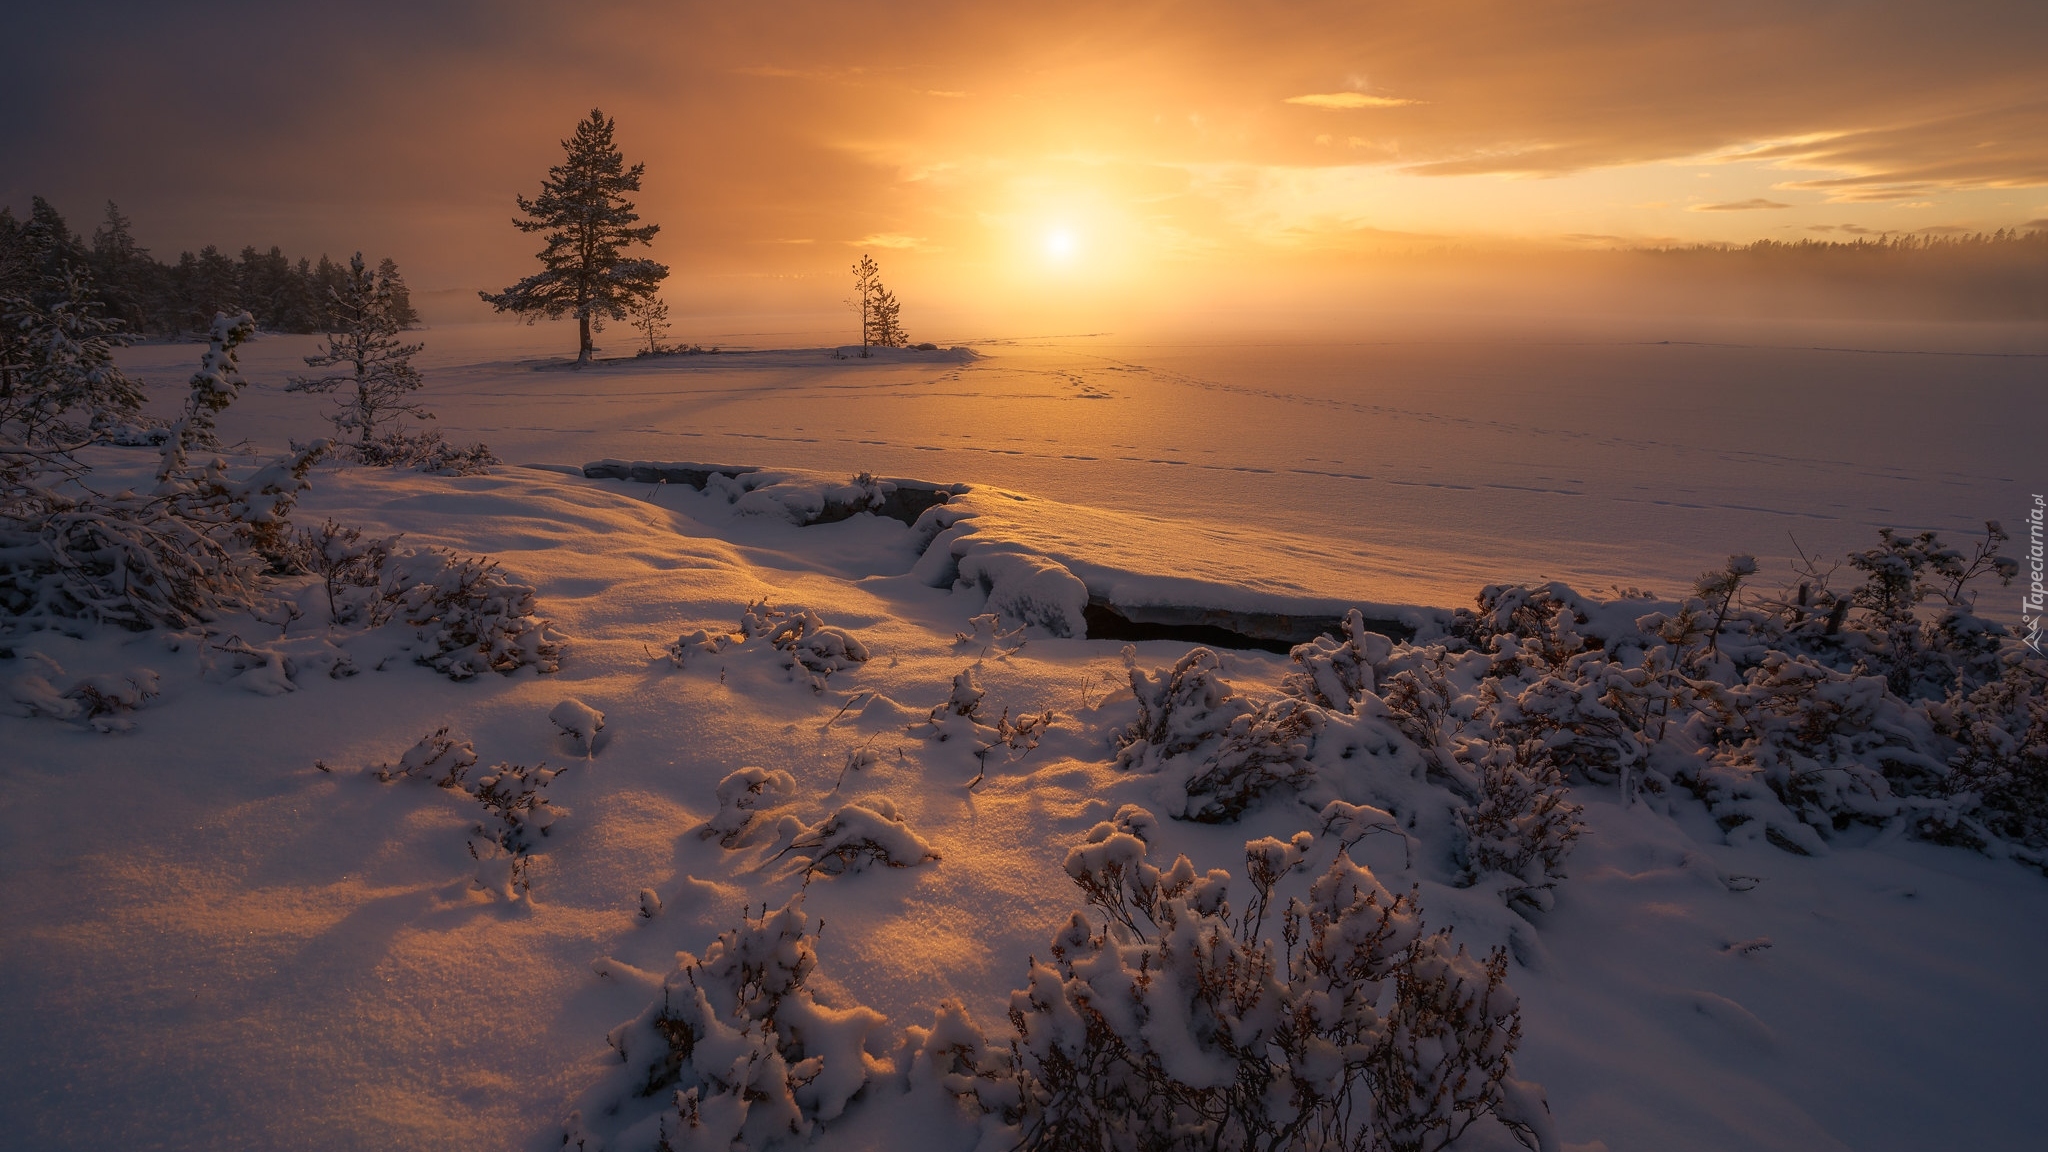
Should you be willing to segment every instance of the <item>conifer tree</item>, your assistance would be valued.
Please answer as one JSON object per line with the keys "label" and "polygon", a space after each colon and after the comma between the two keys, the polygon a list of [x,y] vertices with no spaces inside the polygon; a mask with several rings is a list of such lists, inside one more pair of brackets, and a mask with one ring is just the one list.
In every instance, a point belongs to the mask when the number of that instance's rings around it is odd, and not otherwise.
{"label": "conifer tree", "polygon": [[651,356],[662,352],[661,338],[666,335],[669,324],[669,310],[666,302],[658,297],[649,297],[635,306],[632,311],[632,324],[648,341],[646,353]]}
{"label": "conifer tree", "polygon": [[640,219],[626,193],[639,191],[644,164],[627,168],[613,142],[614,122],[595,108],[564,144],[566,162],[551,168],[538,198],[516,197],[523,216],[512,221],[520,231],[545,233],[546,245],[538,255],[544,269],[497,293],[479,292],[496,310],[518,313],[527,318],[575,316],[579,327],[578,367],[591,361],[593,323],[625,319],[633,305],[653,295],[669,268],[650,259],[626,257],[621,251],[632,244],[649,244],[659,225],[634,225]]}
{"label": "conifer tree", "polygon": [[147,327],[151,319],[148,306],[155,284],[155,274],[161,266],[149,257],[147,249],[138,245],[133,235],[131,220],[122,213],[114,201],[108,200],[105,221],[93,233],[91,243],[93,273],[110,316],[121,320],[129,331],[139,331]]}
{"label": "conifer tree", "polygon": [[389,312],[392,319],[403,329],[417,326],[420,322],[420,316],[411,304],[409,291],[393,258],[386,256],[380,260],[377,275],[380,282],[389,285],[391,296]]}
{"label": "conifer tree", "polygon": [[340,273],[327,305],[333,318],[325,349],[305,361],[311,367],[342,367],[346,370],[318,377],[293,377],[286,390],[321,394],[341,392],[331,419],[341,435],[356,434],[358,448],[369,443],[381,423],[400,414],[428,420],[432,414],[410,397],[423,383],[409,359],[423,348],[423,344],[405,344],[396,338],[401,326],[393,311],[395,264],[391,276],[370,272],[359,252]]}
{"label": "conifer tree", "polygon": [[856,298],[853,302],[861,317],[863,357],[869,347],[902,347],[909,341],[899,323],[900,306],[894,296],[880,281],[878,265],[870,255],[864,254],[852,270],[855,280]]}
{"label": "conifer tree", "polygon": [[29,446],[88,439],[109,421],[135,417],[143,402],[142,391],[113,363],[112,350],[127,342],[120,320],[107,317],[84,247],[46,201],[36,196],[30,220],[17,226],[10,214],[0,211],[0,442]]}

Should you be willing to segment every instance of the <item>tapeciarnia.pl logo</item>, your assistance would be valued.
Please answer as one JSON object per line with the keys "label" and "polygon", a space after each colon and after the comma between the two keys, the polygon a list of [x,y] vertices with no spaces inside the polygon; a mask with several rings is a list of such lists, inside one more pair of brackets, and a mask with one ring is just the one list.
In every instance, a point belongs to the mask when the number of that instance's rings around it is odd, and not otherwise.
{"label": "tapeciarnia.pl logo", "polygon": [[2041,493],[2035,493],[2028,517],[2028,549],[2026,555],[2030,583],[2023,597],[2021,612],[2022,640],[2035,655],[2044,655],[2044,609],[2048,609],[2048,560],[2044,560],[2044,513],[2048,513],[2048,502]]}

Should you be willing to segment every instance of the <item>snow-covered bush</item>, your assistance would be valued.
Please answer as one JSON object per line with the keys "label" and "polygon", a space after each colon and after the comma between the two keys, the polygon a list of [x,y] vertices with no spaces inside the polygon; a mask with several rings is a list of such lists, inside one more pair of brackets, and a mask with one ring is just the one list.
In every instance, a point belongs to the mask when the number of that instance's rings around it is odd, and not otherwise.
{"label": "snow-covered bush", "polygon": [[415,660],[459,681],[490,671],[509,674],[529,665],[544,673],[558,671],[565,643],[551,621],[538,617],[534,588],[509,581],[496,562],[484,557],[468,557],[436,548],[407,550],[390,556],[383,569],[378,621],[395,617],[412,626],[425,646]]}
{"label": "snow-covered bush", "polygon": [[733,641],[730,634],[714,635],[703,629],[698,629],[679,635],[676,640],[665,646],[664,650],[672,666],[679,669],[686,667],[690,660],[698,655],[715,656],[722,652]]}
{"label": "snow-covered bush", "polygon": [[1035,748],[1055,717],[1051,711],[1035,714],[1020,712],[1014,720],[1007,704],[992,723],[985,717],[986,690],[979,684],[978,663],[955,675],[948,698],[932,708],[927,720],[911,726],[911,732],[938,742],[958,741],[971,745],[982,768],[968,785],[971,789],[985,778],[987,759],[999,746],[1010,750],[1014,761]]}
{"label": "snow-covered bush", "polygon": [[763,811],[777,803],[777,798],[793,795],[796,787],[794,777],[785,771],[749,766],[738,769],[721,779],[715,792],[719,807],[698,834],[705,839],[716,838],[724,848],[742,848],[752,837],[756,821]]}
{"label": "snow-covered bush", "polygon": [[1285,699],[1260,706],[1256,711],[1236,717],[1200,763],[1192,766],[1181,788],[1186,796],[1185,804],[1174,816],[1206,823],[1233,822],[1267,794],[1283,788],[1303,789],[1315,775],[1308,757],[1319,715],[1316,709],[1297,700]]}
{"label": "snow-covered bush", "polygon": [[1951,696],[1939,718],[1939,729],[1958,744],[1943,788],[1956,804],[1950,813],[1936,816],[1935,837],[1980,845],[1993,835],[2023,850],[2038,865],[2048,863],[2048,662],[2014,657],[1997,678],[1967,694]]}
{"label": "snow-covered bush", "polygon": [[739,637],[744,641],[763,636],[779,627],[790,613],[772,606],[764,597],[761,601],[750,602],[741,612]]}
{"label": "snow-covered bush", "polygon": [[1554,884],[1565,877],[1564,861],[1582,830],[1581,807],[1568,801],[1568,789],[1551,751],[1540,739],[1480,746],[1476,766],[1481,792],[1477,803],[1456,812],[1456,823],[1464,838],[1465,883],[1480,884],[1496,877],[1503,897],[1545,910],[1551,906]]}
{"label": "snow-covered bush", "polygon": [[1135,647],[1127,646],[1122,651],[1131,689],[1139,707],[1137,718],[1113,738],[1119,768],[1147,770],[1194,751],[1219,738],[1235,720],[1254,711],[1251,702],[1236,694],[1220,674],[1220,660],[1214,651],[1203,647],[1193,648],[1169,670],[1141,671],[1137,664]]}
{"label": "snow-covered bush", "polygon": [[958,739],[977,741],[988,727],[980,722],[979,713],[987,692],[979,683],[978,664],[964,669],[954,677],[948,698],[932,708],[926,722],[913,726],[912,731],[940,742]]}
{"label": "snow-covered bush", "polygon": [[67,689],[58,689],[55,682],[69,678],[55,659],[41,652],[30,652],[26,659],[42,668],[42,673],[23,673],[12,678],[8,685],[8,699],[19,714],[50,717],[62,721],[81,720],[99,732],[131,731],[134,723],[123,714],[140,709],[146,702],[160,694],[161,678],[154,670],[139,667],[118,673],[99,673],[76,679]]}
{"label": "snow-covered bush", "polygon": [[1476,610],[1459,609],[1454,615],[1450,633],[1478,650],[1499,652],[1493,674],[1507,676],[1519,672],[1526,661],[1555,666],[1585,647],[1586,640],[1577,627],[1589,622],[1582,610],[1584,600],[1564,584],[1554,583],[1542,586],[1488,585],[1478,593]]}
{"label": "snow-covered bush", "polygon": [[[1716,689],[1712,698],[1728,734],[1701,775],[1753,774],[1802,823],[1823,834],[1856,821],[1881,824],[1903,810],[1887,779],[1886,764],[1894,761],[1938,771],[1941,766],[1915,749],[1914,729],[1923,726],[1896,697],[1888,695],[1884,679],[1840,673],[1802,657],[1772,652],[1738,684]],[[1764,825],[1808,852],[1813,850],[1812,838],[1773,825],[1767,817]],[[1726,819],[1751,813],[1717,807],[1717,814]]]}
{"label": "snow-covered bush", "polygon": [[479,862],[478,885],[504,899],[515,900],[532,889],[529,874],[532,852],[537,843],[568,810],[550,804],[544,791],[563,770],[549,769],[543,764],[531,767],[500,762],[475,779],[469,790],[486,812],[473,828],[468,844],[471,856]]}
{"label": "snow-covered bush", "polygon": [[1634,722],[1622,712],[1644,687],[1622,667],[1596,650],[1568,658],[1562,667],[1545,673],[1518,694],[1503,696],[1514,687],[1489,680],[1480,697],[1483,707],[1489,705],[1495,744],[1514,748],[1531,739],[1537,740],[1557,769],[1596,784],[1621,784],[1625,790],[1648,754],[1640,735],[1640,721]]}
{"label": "snow-covered bush", "polygon": [[380,765],[372,770],[377,780],[387,783],[402,778],[427,780],[439,787],[450,789],[463,788],[468,771],[479,761],[472,741],[453,739],[448,726],[444,726],[424,736],[402,755],[397,763]]}
{"label": "snow-covered bush", "polygon": [[994,613],[983,613],[970,618],[969,623],[973,632],[956,632],[954,638],[955,647],[975,647],[985,654],[996,648],[1015,650],[1025,645],[1025,629],[1022,625],[1006,631],[1002,629],[1000,617]]}
{"label": "snow-covered bush", "polygon": [[816,691],[822,691],[829,675],[853,667],[870,659],[870,653],[859,640],[843,629],[826,625],[814,610],[807,608],[794,608],[766,634],[771,647],[787,654],[791,676],[797,676],[800,667]]}
{"label": "snow-covered bush", "polygon": [[620,1088],[607,1113],[616,1115],[635,1098],[668,1097],[658,1114],[630,1124],[611,1147],[667,1147],[677,1152],[720,1152],[800,1141],[839,1116],[883,1066],[872,1051],[883,1044],[886,1022],[880,1014],[858,1005],[838,1009],[818,1002],[807,983],[817,967],[817,937],[800,892],[781,908],[746,917],[742,925],[722,932],[700,959],[684,951],[662,982],[660,998],[637,1018],[612,1030],[607,1041],[621,1056]]}
{"label": "snow-covered bush", "polygon": [[1101,921],[1077,913],[1052,941],[1050,964],[1031,960],[1026,987],[1013,993],[1009,1015],[1015,1035],[1007,1077],[968,1039],[951,1046],[950,1083],[1017,1127],[1018,1147],[1028,1149],[1441,1149],[1489,1115],[1529,1147],[1556,1148],[1541,1090],[1513,1078],[1512,1055],[1519,1038],[1519,1010],[1499,952],[1483,963],[1452,947],[1447,933],[1426,934],[1413,896],[1393,896],[1341,850],[1284,909],[1281,947],[1263,933],[1278,885],[1290,874],[1306,872],[1316,844],[1309,833],[1246,844],[1247,877],[1254,892],[1245,912],[1234,915],[1225,897],[1230,875],[1214,868],[1200,875],[1184,855],[1158,868],[1141,839],[1104,821],[1068,857],[1066,868]]}
{"label": "snow-covered bush", "polygon": [[[808,683],[815,692],[823,692],[832,673],[854,668],[872,658],[867,648],[847,630],[826,625],[815,610],[794,605],[786,609],[774,607],[765,599],[747,604],[739,620],[739,642],[742,646],[764,639],[768,647],[783,654],[782,661],[791,679]],[[732,644],[731,636],[711,636],[701,631],[684,635],[668,647],[669,660],[679,668],[695,653],[718,654]]]}
{"label": "snow-covered bush", "polygon": [[1290,659],[1295,666],[1282,681],[1281,691],[1333,712],[1350,715],[1362,697],[1376,688],[1377,674],[1393,651],[1392,639],[1365,629],[1360,609],[1348,609],[1343,621],[1344,638],[1339,641],[1323,635],[1290,650]]}
{"label": "snow-covered bush", "polygon": [[876,865],[897,868],[909,867],[940,859],[934,848],[910,830],[893,803],[885,798],[872,798],[844,805],[827,818],[799,834],[783,852],[796,852],[807,874],[837,875],[861,871]]}
{"label": "snow-covered bush", "polygon": [[[1959,672],[1976,671],[1975,683],[1996,671],[1995,646],[1982,643],[1986,628],[1967,612],[1974,600],[1967,586],[1981,576],[1995,575],[2009,585],[2017,572],[2017,563],[1998,554],[1998,547],[2010,538],[1996,521],[1986,523],[1986,537],[1970,555],[1943,544],[1931,530],[1903,539],[1890,528],[1881,529],[1879,546],[1849,555],[1848,564],[1865,577],[1864,584],[1850,593],[1849,601],[1863,612],[1860,631],[1862,657],[1872,670],[1884,674],[1890,692],[1908,698],[1939,698],[1947,694]],[[1936,619],[1922,622],[1916,610],[1929,600],[1938,600],[1942,607]]]}
{"label": "snow-covered bush", "polygon": [[1308,756],[1320,710],[1294,697],[1259,705],[1236,693],[1221,676],[1218,656],[1207,648],[1194,648],[1171,668],[1148,672],[1138,669],[1134,648],[1125,647],[1124,657],[1139,716],[1113,739],[1119,768],[1162,773],[1174,798],[1174,817],[1205,822],[1232,822],[1266,794],[1282,787],[1303,787],[1314,775]]}
{"label": "snow-covered bush", "polygon": [[482,442],[459,445],[445,439],[438,430],[430,429],[416,435],[408,435],[402,430],[394,429],[340,449],[340,454],[357,463],[369,466],[408,468],[442,476],[462,476],[482,474],[503,462]]}
{"label": "snow-covered bush", "polygon": [[383,572],[398,538],[365,537],[360,529],[344,526],[328,518],[319,530],[303,529],[297,534],[295,554],[299,566],[320,578],[332,622],[338,625],[353,623],[373,614]]}

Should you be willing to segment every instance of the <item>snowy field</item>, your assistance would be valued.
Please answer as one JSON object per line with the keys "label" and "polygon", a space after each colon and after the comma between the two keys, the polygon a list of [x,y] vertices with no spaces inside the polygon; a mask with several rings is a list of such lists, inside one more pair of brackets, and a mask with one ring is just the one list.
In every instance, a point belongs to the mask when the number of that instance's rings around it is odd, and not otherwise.
{"label": "snowy field", "polygon": [[[982,1036],[1004,1037],[1012,995],[1082,903],[1068,855],[1134,804],[1157,815],[1147,858],[1229,870],[1241,911],[1247,840],[1315,834],[1285,893],[1304,897],[1356,820],[1349,856],[1478,957],[1501,947],[1522,1017],[1513,1075],[1542,1088],[1560,1147],[1586,1150],[2023,1148],[2037,1140],[2038,1041],[2048,1017],[2048,880],[2018,862],[1907,837],[1902,818],[1849,821],[1821,836],[1774,810],[1746,825],[1681,788],[1573,783],[1585,824],[1561,880],[1528,899],[1460,872],[1454,799],[1361,696],[1320,713],[1310,773],[1227,823],[1188,822],[1195,794],[1162,744],[1115,752],[1112,740],[1142,718],[1119,642],[1078,635],[1082,601],[1333,615],[1363,603],[1419,632],[1374,654],[1367,684],[1417,664],[1482,584],[1559,580],[1608,601],[1617,583],[1661,596],[1593,609],[1585,630],[1661,610],[1734,551],[1758,555],[1764,592],[1787,585],[1789,543],[1835,558],[1890,526],[1966,541],[1989,517],[2018,522],[2048,478],[2037,437],[2048,332],[2024,328],[1526,323],[1476,332],[1421,322],[1345,340],[1077,336],[970,340],[964,350],[835,361],[801,325],[680,337],[748,352],[561,367],[562,332],[493,326],[425,330],[426,401],[451,440],[485,439],[507,466],[463,478],[321,464],[295,518],[495,558],[565,640],[559,670],[454,681],[417,662],[419,636],[400,624],[340,626],[316,582],[286,584],[299,618],[237,616],[191,632],[49,631],[3,636],[0,767],[10,817],[0,838],[0,1144],[24,1148],[558,1149],[566,1131],[618,1152],[674,1135],[644,1047],[677,959],[803,891],[816,951],[804,1113],[820,1149],[1009,1148],[1017,1134],[949,1090],[923,1032],[955,1000]],[[264,453],[321,433],[318,400],[280,390],[311,340],[269,336],[243,351],[251,387],[222,427]],[[872,514],[800,527],[861,471],[971,489],[912,525]],[[559,768],[522,837],[481,821],[477,782],[495,763]],[[160,691],[103,734],[48,699],[75,679],[146,671]],[[1219,703],[1297,699],[1288,655],[1223,651]],[[605,458],[765,468],[691,487],[584,478],[579,466]],[[831,870],[833,817],[856,801],[899,867]],[[443,728],[478,759],[459,788],[400,772],[416,741]],[[123,354],[168,412],[201,347],[153,344]],[[156,453],[108,447],[88,454],[103,483],[143,483]],[[1535,675],[1487,670],[1513,643],[1446,668],[1456,691]],[[1189,643],[1136,643],[1138,673],[1174,667]],[[1991,589],[1978,610],[2010,627],[2018,597]],[[1504,1129],[1482,1123],[1458,1147],[1515,1147]]]}
{"label": "snowy field", "polygon": [[[1986,518],[2017,519],[2047,481],[2035,421],[2048,368],[2048,326],[1541,319],[1480,322],[1425,316],[1358,326],[1344,336],[1285,334],[1259,338],[1190,334],[972,340],[975,360],[833,361],[820,351],[616,361],[571,377],[559,369],[575,337],[564,326],[466,325],[422,332],[429,402],[451,440],[483,439],[508,462],[578,464],[609,457],[885,474],[1001,487],[1031,500],[1010,511],[1043,546],[1070,560],[1115,570],[1207,578],[1227,587],[1325,599],[1464,605],[1483,583],[1556,578],[1590,590],[1628,584],[1672,595],[1734,551],[1759,556],[1774,579],[1793,544],[1827,557],[1868,545],[1878,527],[1974,534]],[[319,433],[317,401],[279,391],[317,338],[267,337],[243,353],[253,392],[228,413],[227,431],[270,446]],[[830,318],[770,316],[676,337],[723,348],[817,348],[831,344]],[[129,350],[123,363],[179,396],[195,350],[165,345]],[[611,331],[608,346],[629,355],[628,332]]]}

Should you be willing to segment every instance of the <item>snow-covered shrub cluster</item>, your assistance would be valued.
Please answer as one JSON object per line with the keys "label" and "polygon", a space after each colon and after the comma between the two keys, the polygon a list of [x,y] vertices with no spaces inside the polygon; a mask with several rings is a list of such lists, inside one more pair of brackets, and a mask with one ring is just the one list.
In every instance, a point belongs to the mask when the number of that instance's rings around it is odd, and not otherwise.
{"label": "snow-covered shrub cluster", "polygon": [[780,659],[790,678],[810,685],[815,692],[823,692],[831,674],[853,668],[871,659],[871,653],[859,639],[844,629],[825,624],[815,610],[798,606],[776,608],[765,599],[749,603],[742,612],[737,634],[713,634],[701,629],[680,636],[664,648],[672,665],[682,669],[695,655],[714,656],[729,650],[761,645],[782,654]]}
{"label": "snow-covered shrub cluster", "polygon": [[1024,628],[1020,626],[1007,630],[1001,628],[1001,618],[994,613],[983,613],[970,618],[969,623],[973,632],[955,632],[954,642],[957,647],[975,647],[985,654],[998,648],[1008,651],[1013,651],[1025,645]]}
{"label": "snow-covered shrub cluster", "polygon": [[846,804],[819,823],[801,832],[784,851],[798,853],[807,874],[839,875],[878,866],[902,868],[939,860],[939,855],[928,843],[911,831],[893,803],[885,798],[871,798]]}
{"label": "snow-covered shrub cluster", "polygon": [[297,535],[293,555],[295,566],[320,578],[331,623],[339,625],[353,624],[376,614],[384,567],[390,559],[398,538],[366,537],[361,530],[327,519],[319,529],[301,529]]}
{"label": "snow-covered shrub cluster", "polygon": [[[911,726],[911,733],[940,742],[958,740],[972,747],[985,775],[988,756],[999,746],[1008,749],[1014,760],[1036,748],[1055,717],[1050,710],[1040,713],[1019,712],[1014,720],[1007,704],[991,724],[985,713],[986,690],[981,686],[976,664],[957,673],[947,699],[934,707],[926,720]],[[984,774],[977,774],[969,786],[979,783]]]}
{"label": "snow-covered shrub cluster", "polygon": [[1954,808],[1930,818],[1926,831],[1934,837],[1985,847],[1998,841],[2022,847],[2038,865],[2048,858],[2048,671],[2039,662],[2008,663],[1999,676],[1966,694],[1952,694],[1939,710],[1932,710],[1938,730],[1957,743],[1950,772],[1941,782],[1942,792],[1953,800]]}
{"label": "snow-covered shrub cluster", "polygon": [[393,553],[382,566],[375,623],[394,618],[412,627],[423,646],[414,659],[458,681],[487,672],[511,673],[529,665],[544,673],[558,671],[565,641],[551,621],[539,617],[533,587],[509,581],[495,561],[434,548],[422,548]]}
{"label": "snow-covered shrub cluster", "polygon": [[82,472],[71,453],[101,438],[91,427],[74,428],[59,417],[78,408],[103,428],[115,417],[134,414],[141,399],[132,386],[118,385],[111,365],[48,381],[55,409],[0,410],[0,611],[14,622],[39,626],[65,619],[94,619],[140,630],[160,625],[183,627],[266,601],[270,575],[288,570],[289,516],[327,442],[315,441],[238,479],[218,457],[194,464],[192,452],[216,448],[215,419],[244,387],[236,367],[236,348],[254,332],[252,319],[218,316],[180,417],[163,435],[155,487],[147,493],[123,491],[108,496],[66,482]]}
{"label": "snow-covered shrub cluster", "polygon": [[[1541,1090],[1513,1076],[1513,1055],[1520,1036],[1519,1003],[1505,981],[1506,956],[1471,957],[1444,932],[1426,933],[1414,896],[1390,894],[1338,844],[1304,831],[1285,841],[1268,837],[1245,844],[1249,897],[1241,911],[1227,901],[1230,874],[1218,868],[1199,874],[1184,855],[1162,868],[1151,859],[1150,814],[1129,805],[1070,852],[1065,865],[1096,917],[1077,913],[1052,941],[1050,963],[1031,962],[1026,986],[1011,996],[1009,1049],[981,1039],[963,1012],[949,1006],[917,1041],[913,1068],[1013,1125],[1017,1147],[1029,1149],[1440,1149],[1488,1118],[1529,1147],[1556,1148]],[[1281,942],[1266,933],[1277,907]]]}
{"label": "snow-covered shrub cluster", "polygon": [[482,442],[460,445],[446,439],[438,430],[430,429],[416,435],[408,435],[402,430],[394,429],[337,450],[342,457],[363,465],[411,469],[443,476],[463,476],[480,474],[503,462]]}
{"label": "snow-covered shrub cluster", "polygon": [[424,736],[402,755],[398,763],[380,765],[372,770],[377,780],[388,783],[400,779],[425,779],[439,787],[450,789],[462,788],[468,772],[479,760],[472,741],[452,738],[449,727],[445,726]]}
{"label": "snow-covered shrub cluster", "polygon": [[1365,632],[1356,613],[1346,618],[1344,638],[1296,646],[1278,700],[1257,701],[1235,691],[1213,652],[1196,648],[1168,669],[1129,668],[1137,718],[1114,738],[1119,767],[1160,775],[1160,800],[1175,818],[1232,821],[1267,794],[1301,792],[1312,803],[1369,797],[1452,831],[1455,878],[1538,908],[1547,907],[1581,825],[1571,786],[1613,787],[1629,803],[1647,794],[1668,805],[1687,793],[1705,802],[1732,842],[1761,839],[1795,852],[1824,853],[1829,839],[1852,824],[1887,825],[2048,863],[2048,771],[2044,771],[2042,688],[2048,665],[1971,611],[1970,581],[2012,570],[1994,551],[2004,536],[1995,525],[1971,554],[1945,548],[1932,536],[1881,536],[1881,546],[1849,558],[1862,584],[1837,593],[1818,570],[1783,598],[1754,597],[1743,590],[1756,564],[1737,556],[1675,603],[1636,594],[1598,601],[1562,585],[1489,587],[1430,641],[1399,644]]}
{"label": "snow-covered shrub cluster", "polygon": [[537,843],[568,810],[551,804],[544,791],[564,770],[547,768],[544,764],[531,767],[500,762],[470,782],[459,784],[483,806],[485,813],[474,826],[467,847],[478,863],[477,884],[502,899],[516,900],[532,889],[529,872],[533,850]]}
{"label": "snow-covered shrub cluster", "polygon": [[124,714],[136,710],[160,694],[161,678],[153,669],[138,667],[119,673],[99,673],[78,678],[61,691],[55,684],[69,678],[56,659],[40,652],[29,652],[25,658],[42,670],[15,675],[8,684],[8,701],[18,715],[50,717],[62,721],[82,721],[100,733],[132,730],[133,724]]}
{"label": "snow-covered shrub cluster", "polygon": [[[939,854],[909,827],[892,800],[875,797],[847,802],[822,819],[808,825],[786,812],[774,822],[775,841],[783,845],[773,858],[793,854],[806,877],[821,873],[828,875],[854,874],[873,866],[904,868],[939,860]],[[715,839],[726,849],[744,848],[763,838],[768,813],[793,798],[797,785],[791,773],[747,765],[725,776],[716,787],[718,809],[697,832],[702,839]]]}
{"label": "snow-covered shrub cluster", "polygon": [[1376,688],[1375,667],[1384,666],[1392,651],[1393,642],[1387,637],[1365,629],[1361,611],[1353,607],[1342,620],[1343,640],[1322,636],[1290,650],[1290,660],[1294,666],[1283,681],[1283,691],[1329,711],[1351,715],[1359,699]]}
{"label": "snow-covered shrub cluster", "polygon": [[472,826],[466,847],[477,864],[476,883],[482,889],[504,900],[518,900],[531,890],[529,869],[536,844],[568,810],[550,803],[545,790],[564,770],[500,762],[471,777],[479,758],[471,741],[453,738],[447,725],[422,737],[396,761],[369,769],[377,781],[423,780],[448,791],[459,791],[475,799],[485,812]]}
{"label": "snow-covered shrub cluster", "polygon": [[[744,924],[721,933],[700,958],[683,951],[661,983],[660,997],[637,1018],[613,1030],[607,1039],[624,1065],[597,1094],[611,1093],[604,1114],[626,1117],[625,1129],[604,1146],[718,1152],[800,1141],[839,1116],[875,1075],[886,1070],[886,1019],[859,1004],[837,1009],[820,1003],[807,985],[817,966],[817,934],[800,892],[781,908],[745,917]],[[594,1147],[582,1115],[573,1115],[566,1126],[565,1145]],[[651,1114],[635,1119],[630,1106],[651,1097],[659,1102]]]}
{"label": "snow-covered shrub cluster", "polygon": [[807,608],[791,608],[779,623],[767,631],[766,638],[770,647],[787,654],[792,676],[799,667],[810,676],[812,686],[822,692],[826,679],[833,673],[851,668],[870,659],[870,654],[864,645],[850,633],[842,629],[825,625],[815,610]]}
{"label": "snow-covered shrub cluster", "polygon": [[1308,760],[1320,711],[1291,696],[1260,705],[1237,693],[1221,676],[1220,658],[1208,648],[1194,648],[1172,668],[1149,672],[1138,668],[1134,648],[1126,647],[1124,654],[1132,692],[1138,703],[1138,719],[1114,738],[1119,766],[1132,771],[1161,773],[1172,816],[1211,823],[1235,820],[1263,796],[1281,787],[1304,787],[1314,772]]}
{"label": "snow-covered shrub cluster", "polygon": [[785,771],[746,765],[723,777],[716,787],[717,810],[699,832],[704,839],[716,838],[722,846],[730,849],[743,847],[754,839],[759,818],[780,800],[794,794],[796,785],[793,775]]}

